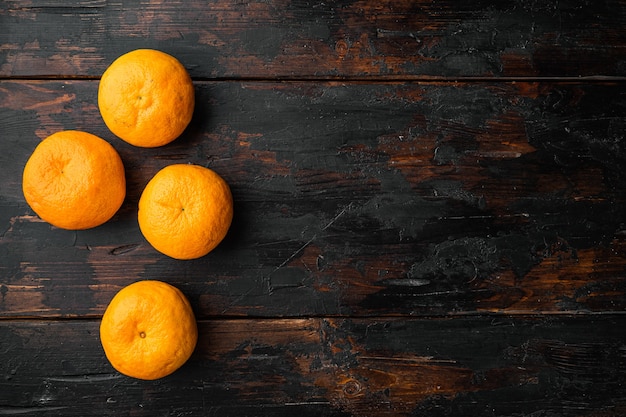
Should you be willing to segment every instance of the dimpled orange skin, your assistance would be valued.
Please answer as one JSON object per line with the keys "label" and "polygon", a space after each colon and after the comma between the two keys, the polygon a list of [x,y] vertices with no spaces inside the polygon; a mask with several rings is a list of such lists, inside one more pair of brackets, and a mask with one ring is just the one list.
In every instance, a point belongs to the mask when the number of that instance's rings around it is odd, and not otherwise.
{"label": "dimpled orange skin", "polygon": [[74,230],[93,228],[106,222],[116,213],[124,201],[126,190],[124,166],[118,153],[108,142],[90,133],[79,131],[61,131],[51,135],[38,144],[26,164],[23,173],[22,189],[27,203],[41,219],[59,228]]}
{"label": "dimpled orange skin", "polygon": [[231,224],[233,216],[233,200],[229,186],[216,172],[202,166],[187,164],[174,164],[161,169],[147,184],[139,200],[138,220],[141,231],[148,242],[157,250],[175,259],[194,259],[204,256],[214,249],[225,237]]}
{"label": "dimpled orange skin", "polygon": [[174,286],[161,281],[146,280],[136,282],[125,287],[114,296],[103,315],[100,327],[100,338],[106,357],[114,368],[124,375],[143,380],[155,380],[169,375],[181,367],[191,356],[196,346],[198,335],[196,320],[189,302],[182,292]]}
{"label": "dimpled orange skin", "polygon": [[191,120],[194,108],[194,89],[191,78],[182,64],[175,58],[163,52],[150,49],[139,49],[127,53],[119,57],[106,69],[101,78],[98,91],[98,106],[102,117],[106,125],[116,136],[133,145],[140,147],[157,147],[169,143],[181,135]]}

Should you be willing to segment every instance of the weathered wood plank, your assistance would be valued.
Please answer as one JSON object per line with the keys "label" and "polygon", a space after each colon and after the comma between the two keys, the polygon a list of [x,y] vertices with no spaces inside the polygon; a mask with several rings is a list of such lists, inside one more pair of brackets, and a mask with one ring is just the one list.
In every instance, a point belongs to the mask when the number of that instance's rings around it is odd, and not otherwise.
{"label": "weathered wood plank", "polygon": [[219,78],[436,77],[509,77],[624,76],[626,53],[626,2],[622,0],[595,2],[580,0],[552,0],[539,2],[523,0],[487,0],[470,2],[413,0],[370,1],[348,0],[333,1],[283,0],[233,2],[229,0],[197,1],[128,1],[82,0],[71,2],[8,0],[0,3],[0,76],[99,76],[115,57],[128,50],[144,47],[162,49],[180,58],[194,77]]}
{"label": "weathered wood plank", "polygon": [[[180,286],[192,300],[200,317],[231,315],[284,316],[325,315],[423,315],[491,311],[515,313],[546,312],[623,311],[626,307],[626,141],[625,85],[621,83],[333,83],[197,82],[198,107],[190,128],[173,144],[157,149],[137,149],[113,137],[102,123],[96,105],[97,81],[1,81],[0,86],[0,171],[0,315],[5,316],[99,316],[117,289],[137,279],[163,279]],[[93,230],[76,232],[54,229],[39,220],[25,204],[20,188],[22,167],[40,139],[59,129],[84,129],[110,140],[119,151],[127,169],[129,196],[114,220]],[[158,169],[173,162],[196,163],[214,168],[231,184],[235,198],[235,219],[229,235],[216,251],[196,261],[177,261],[158,254],[143,239],[136,223],[136,206],[142,188]]]}
{"label": "weathered wood plank", "polygon": [[525,318],[489,317],[442,319],[380,320],[299,319],[291,320],[231,320],[201,321],[199,345],[189,363],[171,376],[152,382],[134,380],[117,374],[109,365],[99,344],[97,320],[35,321],[0,321],[0,414],[31,413],[66,416],[113,415],[148,415],[293,416],[401,416],[405,415],[470,416],[556,415],[561,416],[621,416],[626,410],[626,344],[624,315],[599,315],[595,316]]}

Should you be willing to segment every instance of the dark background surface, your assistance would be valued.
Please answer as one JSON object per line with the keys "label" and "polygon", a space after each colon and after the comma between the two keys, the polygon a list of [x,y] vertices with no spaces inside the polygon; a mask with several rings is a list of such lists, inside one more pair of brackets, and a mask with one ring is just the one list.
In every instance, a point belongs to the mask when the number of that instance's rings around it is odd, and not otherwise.
{"label": "dark background surface", "polygon": [[[92,0],[60,5],[55,1],[3,1],[0,10],[0,414],[72,415],[369,416],[536,416],[614,417],[626,415],[626,106],[626,2],[622,1],[342,1],[172,2]],[[82,129],[107,139],[120,153],[126,168],[128,191],[125,203],[110,223],[88,231],[64,231],[42,222],[25,203],[21,190],[22,168],[36,145],[49,134],[66,129]],[[175,374],[155,382],[138,381],[116,373],[106,360],[98,338],[99,319],[115,292],[139,279],[160,279],[179,287],[190,300],[199,321],[200,341],[190,361]],[[196,110],[190,126],[178,140],[161,148],[141,149],[124,143],[107,130],[96,107],[99,76],[116,57],[135,48],[156,48],[176,56],[191,73],[196,89]],[[176,261],[158,253],[143,239],[136,221],[137,201],[146,182],[164,165],[190,162],[213,168],[230,183],[235,199],[235,218],[226,240],[211,254],[193,261]]]}

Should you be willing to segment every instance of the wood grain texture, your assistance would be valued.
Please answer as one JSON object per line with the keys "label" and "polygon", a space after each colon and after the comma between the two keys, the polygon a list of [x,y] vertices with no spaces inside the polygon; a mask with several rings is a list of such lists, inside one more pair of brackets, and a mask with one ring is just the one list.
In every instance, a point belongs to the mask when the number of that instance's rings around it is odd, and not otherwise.
{"label": "wood grain texture", "polygon": [[182,60],[195,78],[283,78],[470,77],[534,77],[625,76],[626,72],[626,37],[623,28],[626,24],[626,2],[622,0],[597,1],[573,0],[553,0],[538,2],[522,0],[485,0],[460,3],[456,1],[394,0],[379,2],[356,0],[335,0],[323,2],[299,0],[244,1],[214,0],[209,2],[80,0],[72,2],[8,0],[0,3],[0,76],[99,76],[115,57],[132,49],[150,47],[170,52]]}
{"label": "wood grain texture", "polygon": [[444,319],[360,320],[334,319],[234,320],[201,321],[199,345],[190,362],[173,375],[157,381],[139,381],[117,374],[107,363],[99,343],[97,321],[0,321],[0,336],[3,359],[0,364],[0,413],[74,416],[115,414],[132,415],[308,416],[432,416],[463,415],[496,417],[541,415],[618,417],[626,411],[626,341],[623,335],[626,318],[622,315],[515,318],[493,317]]}
{"label": "wood grain texture", "polygon": [[[173,144],[157,149],[137,149],[113,137],[102,123],[96,105],[97,81],[0,81],[0,120],[5,128],[0,146],[1,181],[0,217],[0,311],[2,316],[99,316],[116,291],[137,279],[163,279],[179,286],[192,299],[200,317],[228,316],[385,315],[427,315],[499,312],[521,314],[547,312],[623,311],[626,307],[626,201],[624,84],[607,82],[411,83],[196,82],[198,107],[190,128]],[[114,219],[100,228],[77,232],[55,229],[38,219],[23,201],[20,178],[24,163],[40,139],[60,129],[84,129],[108,139],[119,150],[127,170],[128,193],[126,202]],[[213,253],[196,261],[177,261],[157,253],[143,240],[136,222],[136,205],[144,185],[159,168],[174,162],[205,164],[220,173],[231,185],[235,201],[235,220],[227,238]]]}
{"label": "wood grain texture", "polygon": [[[0,415],[114,416],[517,417],[623,417],[626,413],[626,85],[626,1],[550,0],[441,0],[333,0],[175,1],[145,0],[8,0],[0,2]],[[102,227],[78,232],[59,230],[40,220],[25,203],[21,190],[22,167],[40,139],[62,129],[81,129],[104,137],[119,151],[126,168],[128,195],[119,213]],[[99,318],[117,290],[140,279],[160,279],[176,285],[187,295],[199,320],[200,341],[190,361],[170,377],[148,382],[123,377],[110,366],[98,341]],[[103,124],[96,105],[99,76],[116,57],[135,48],[157,48],[178,57],[194,79],[197,101],[193,122],[178,140],[160,149],[137,149],[115,138]],[[195,163],[214,169],[232,185],[236,214],[227,238],[212,254],[193,261],[176,261],[158,253],[141,237],[136,218],[137,203],[144,185],[161,168],[172,163]]]}

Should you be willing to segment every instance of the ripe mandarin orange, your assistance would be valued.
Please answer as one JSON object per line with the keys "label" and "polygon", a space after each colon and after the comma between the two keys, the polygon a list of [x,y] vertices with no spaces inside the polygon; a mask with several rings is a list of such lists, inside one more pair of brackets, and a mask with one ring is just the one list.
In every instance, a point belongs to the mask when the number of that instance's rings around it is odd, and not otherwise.
{"label": "ripe mandarin orange", "polygon": [[39,143],[25,165],[22,185],[24,197],[35,213],[45,221],[60,228],[75,230],[92,228],[105,223],[117,212],[123,202],[126,192],[126,183],[123,163],[117,151],[106,141],[90,133],[79,131],[61,131],[51,135]]}
{"label": "ripe mandarin orange", "polygon": [[182,64],[175,58],[163,52],[150,49],[139,49],[127,53],[119,57],[106,69],[101,78],[98,93],[98,106],[104,122],[113,133],[130,144],[141,147],[157,147],[169,143],[180,136],[191,120],[194,107],[194,89],[191,78]]}
{"label": "ripe mandarin orange", "polygon": [[100,327],[100,338],[106,356],[114,368],[123,374],[139,379],[152,380],[164,377],[174,372],[188,360],[196,346],[198,334],[196,321],[190,304],[182,292],[174,286],[161,281],[146,280],[136,282],[121,289],[113,298],[104,313]]}
{"label": "ripe mandarin orange", "polygon": [[175,164],[163,168],[150,180],[142,193],[139,202],[138,220],[141,232],[153,247],[164,254],[177,259],[192,259],[202,257],[214,249],[226,235],[233,217],[233,200],[229,187],[222,177],[210,169],[201,166],[188,164]]}

